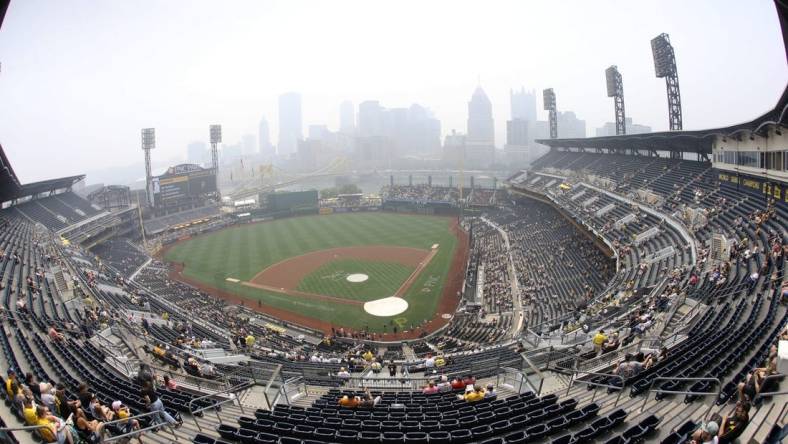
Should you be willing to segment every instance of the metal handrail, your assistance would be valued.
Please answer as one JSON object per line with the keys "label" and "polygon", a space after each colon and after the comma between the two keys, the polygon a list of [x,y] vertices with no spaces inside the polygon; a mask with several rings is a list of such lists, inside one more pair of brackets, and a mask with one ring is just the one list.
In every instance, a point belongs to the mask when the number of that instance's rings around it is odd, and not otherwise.
{"label": "metal handrail", "polygon": [[[783,390],[783,391],[777,390],[779,391],[767,392],[760,392],[754,397],[753,402],[754,403],[760,398],[767,396],[788,394],[788,391]],[[780,379],[784,378],[787,374],[778,373],[766,376],[762,381],[761,386],[765,385],[766,381],[773,379]]]}
{"label": "metal handrail", "polygon": [[215,412],[220,424],[222,424],[222,419],[215,408],[229,402],[234,402],[237,398],[239,407],[242,413],[245,413],[242,404],[237,396],[233,397],[231,396],[224,400],[216,402],[209,406],[200,408],[196,410],[193,409],[194,402],[215,397],[216,396],[227,393],[229,395],[239,392],[254,385],[249,383],[243,383],[216,393],[194,398],[188,404],[189,411],[196,424],[199,431],[202,431],[201,427],[194,413],[200,413],[206,410],[213,409]]}
{"label": "metal handrail", "polygon": [[[722,389],[722,385],[719,378],[703,377],[692,377],[688,378],[672,377],[658,377],[653,379],[645,396],[643,404],[641,407],[641,413],[643,412],[651,392],[657,393],[674,394],[679,394],[705,396],[714,395],[719,399]],[[657,381],[669,381],[667,380],[680,381],[697,381],[695,382],[705,381],[716,382],[719,388],[718,388],[717,392],[705,392],[683,391],[674,391],[670,390],[654,389],[654,386]],[[714,403],[710,403],[709,407],[703,417],[705,420],[713,407]]]}
{"label": "metal handrail", "polygon": [[[532,368],[539,378],[539,387],[535,391],[538,397],[541,395],[541,390],[542,390],[545,377],[538,367],[533,364],[525,355],[525,353],[520,353],[523,360],[528,366],[531,370]],[[529,380],[529,385],[531,385],[530,382]],[[532,389],[534,388],[532,385]],[[526,379],[527,381],[527,376]]]}
{"label": "metal handrail", "polygon": [[[163,425],[161,424],[153,422],[150,426],[144,428],[120,435],[114,435],[107,439],[102,439],[102,443],[112,442],[131,436],[135,436],[147,431],[161,427]],[[104,430],[106,430],[106,426],[111,424],[124,423],[140,418],[152,416],[161,414],[159,411],[152,411],[127,418],[105,422],[103,424]],[[179,441],[172,425],[168,423],[166,426],[172,434],[175,441]]]}
{"label": "metal handrail", "polygon": [[[619,375],[584,371],[575,369],[570,376],[570,379],[566,393],[567,397],[573,384],[576,382],[588,385],[600,387],[606,387],[609,389],[618,391],[618,394],[614,403],[614,407],[617,406],[625,387],[625,381],[623,377]],[[618,386],[611,384],[606,384],[578,379],[576,377],[579,372],[587,375],[600,376],[619,379],[622,385]],[[595,389],[590,402],[594,401],[596,395],[596,391]]]}
{"label": "metal handrail", "polygon": [[191,375],[189,374],[181,374],[159,366],[148,364],[148,367],[160,374],[166,373],[171,379],[179,378],[175,380],[185,383],[196,386],[199,391],[204,389],[211,390],[214,389],[207,387],[212,385],[227,388],[229,384],[226,378],[209,379]]}

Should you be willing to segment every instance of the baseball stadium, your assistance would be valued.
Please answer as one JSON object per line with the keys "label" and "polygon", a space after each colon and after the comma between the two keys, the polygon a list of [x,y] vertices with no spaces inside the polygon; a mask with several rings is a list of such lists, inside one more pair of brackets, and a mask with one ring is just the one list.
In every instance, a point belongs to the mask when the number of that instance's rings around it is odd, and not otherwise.
{"label": "baseball stadium", "polygon": [[[788,437],[788,71],[788,4],[784,0],[740,2],[490,2],[486,4],[353,2],[57,2],[0,0],[0,374],[0,444],[190,443],[197,444],[686,444],[778,444]],[[452,102],[386,108],[377,100],[341,101],[338,127],[313,122],[322,102],[352,93],[304,86],[311,107],[295,92],[268,94],[294,82],[325,81],[385,84],[387,74],[409,86],[389,86],[387,100],[438,96],[495,59],[507,66],[484,81],[504,85],[510,100],[505,123],[479,78],[461,117],[466,133],[441,126],[437,110],[450,122]],[[604,107],[607,119],[592,138],[579,114]],[[272,143],[262,106],[276,108],[277,144]],[[543,90],[512,89],[506,80],[530,76]],[[633,123],[631,111],[666,125],[655,128]],[[387,61],[408,56],[406,72]],[[449,68],[452,78],[428,77]]]}

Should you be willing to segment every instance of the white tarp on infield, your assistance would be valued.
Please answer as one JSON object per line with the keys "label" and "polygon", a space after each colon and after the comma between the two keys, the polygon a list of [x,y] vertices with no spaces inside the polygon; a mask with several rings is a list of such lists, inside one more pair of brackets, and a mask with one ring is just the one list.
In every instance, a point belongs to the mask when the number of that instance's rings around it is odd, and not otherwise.
{"label": "white tarp on infield", "polygon": [[408,302],[400,297],[393,296],[366,302],[364,306],[365,311],[373,316],[384,317],[397,315],[407,310],[408,306]]}

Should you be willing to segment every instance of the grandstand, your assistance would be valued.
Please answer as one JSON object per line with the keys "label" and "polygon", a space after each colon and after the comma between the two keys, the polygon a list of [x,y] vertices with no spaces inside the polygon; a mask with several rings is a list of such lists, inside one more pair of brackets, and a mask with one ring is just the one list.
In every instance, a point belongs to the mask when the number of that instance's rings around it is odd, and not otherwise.
{"label": "grandstand", "polygon": [[[471,237],[461,304],[442,328],[406,341],[381,341],[366,332],[336,326],[325,332],[261,312],[245,300],[206,292],[178,280],[172,267],[144,247],[141,228],[161,243],[235,224],[212,204],[140,221],[138,210],[126,197],[123,204],[101,207],[102,197],[89,202],[71,191],[82,175],[21,185],[0,145],[0,350],[0,369],[6,381],[0,413],[0,441],[13,443],[142,441],[151,442],[320,444],[681,442],[721,424],[720,442],[774,442],[784,430],[788,409],[784,377],[788,328],[788,280],[784,277],[788,245],[788,165],[767,157],[755,167],[725,157],[734,141],[737,153],[752,151],[749,145],[784,146],[788,88],[773,110],[747,123],[716,129],[577,139],[541,140],[551,150],[525,170],[512,174],[504,189],[472,189],[461,201],[458,189],[420,184],[383,187],[380,199],[333,201],[323,208],[360,208],[452,214]],[[788,20],[788,9],[776,3],[782,24]]]}

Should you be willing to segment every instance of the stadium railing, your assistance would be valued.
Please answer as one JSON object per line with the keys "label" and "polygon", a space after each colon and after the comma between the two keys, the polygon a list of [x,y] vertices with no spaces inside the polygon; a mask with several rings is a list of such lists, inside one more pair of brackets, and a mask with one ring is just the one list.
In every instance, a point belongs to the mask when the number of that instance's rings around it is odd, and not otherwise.
{"label": "stadium railing", "polygon": [[[625,379],[619,375],[615,375],[604,373],[592,372],[575,369],[571,373],[565,396],[568,396],[573,385],[573,384],[578,383],[599,387],[607,387],[610,391],[614,390],[618,392],[613,406],[616,407],[624,390]],[[607,384],[581,379],[577,375],[582,373],[583,375],[600,376],[620,380],[621,384],[620,385],[614,384]],[[590,402],[594,402],[597,392],[595,389]]]}
{"label": "stadium railing", "polygon": [[[213,409],[220,424],[224,423],[217,407],[221,407],[222,404],[233,403],[237,400],[237,404],[242,413],[245,414],[243,404],[240,399],[239,393],[255,385],[248,382],[242,383],[219,392],[194,398],[189,402],[188,407],[190,413],[199,431],[202,431],[202,429],[196,415],[204,411]],[[212,404],[201,408],[194,409],[194,403],[200,401],[209,399],[216,402]],[[221,395],[227,395],[226,399],[215,399]]]}

